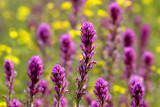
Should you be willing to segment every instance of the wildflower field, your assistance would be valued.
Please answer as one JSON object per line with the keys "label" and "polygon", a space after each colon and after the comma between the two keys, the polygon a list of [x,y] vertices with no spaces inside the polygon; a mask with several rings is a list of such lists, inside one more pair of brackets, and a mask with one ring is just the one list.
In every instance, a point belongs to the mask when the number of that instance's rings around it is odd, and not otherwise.
{"label": "wildflower field", "polygon": [[0,0],[0,107],[160,107],[160,66],[159,62],[160,58],[160,2],[159,0]]}

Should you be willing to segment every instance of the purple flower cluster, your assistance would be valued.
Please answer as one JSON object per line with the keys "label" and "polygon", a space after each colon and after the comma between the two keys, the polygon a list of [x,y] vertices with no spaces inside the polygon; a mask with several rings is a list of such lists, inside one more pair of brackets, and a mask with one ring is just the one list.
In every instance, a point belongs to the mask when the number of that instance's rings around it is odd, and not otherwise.
{"label": "purple flower cluster", "polygon": [[88,106],[91,105],[92,101],[91,95],[90,94],[86,94],[85,99],[87,102]]}
{"label": "purple flower cluster", "polygon": [[88,107],[100,107],[100,104],[96,101],[92,101],[91,106]]}
{"label": "purple flower cluster", "polygon": [[55,104],[59,107],[61,107],[64,103],[64,99],[61,98],[63,98],[65,93],[69,91],[67,90],[65,90],[65,89],[68,84],[69,83],[65,81],[65,72],[64,74],[65,69],[58,64],[56,64],[52,69],[52,74],[51,72],[52,76],[49,78],[54,82],[55,86],[53,87],[56,93],[55,95],[54,95],[56,99],[54,99],[54,106]]}
{"label": "purple flower cluster", "polygon": [[94,90],[95,95],[98,97],[98,101],[101,106],[107,105],[108,101],[112,98],[111,97],[109,94],[108,89],[109,91],[108,86],[108,82],[106,81],[102,78],[98,78],[96,82],[95,83],[95,89],[97,90]]}
{"label": "purple flower cluster", "polygon": [[10,101],[10,103],[8,107],[22,107],[24,105],[17,99],[13,99],[13,101]]}
{"label": "purple flower cluster", "polygon": [[136,82],[131,88],[131,93],[132,99],[131,106],[134,107],[140,107],[141,102],[143,101],[143,97],[145,89],[142,83],[140,82]]}
{"label": "purple flower cluster", "polygon": [[83,23],[83,24],[81,28],[81,44],[80,46],[83,52],[82,57],[83,55],[83,57],[80,62],[79,69],[78,67],[79,71],[78,69],[79,76],[77,73],[77,79],[78,83],[76,84],[77,88],[76,95],[77,93],[76,100],[77,107],[79,107],[79,105],[80,101],[85,93],[87,85],[86,83],[88,75],[88,72],[93,68],[95,63],[96,63],[92,58],[94,54],[95,54],[94,49],[96,46],[92,44],[95,42],[96,38],[96,30],[95,32],[94,27],[90,22],[87,22]]}
{"label": "purple flower cluster", "polygon": [[112,17],[112,22],[115,23],[116,23],[116,21],[120,20],[120,16],[122,12],[120,7],[117,3],[113,2],[109,5],[109,12],[111,19]]}
{"label": "purple flower cluster", "polygon": [[134,31],[130,29],[128,29],[124,32],[123,37],[124,47],[129,47],[133,46],[133,45],[135,41],[135,37],[136,39]]}
{"label": "purple flower cluster", "polygon": [[15,80],[15,78],[17,74],[18,73],[14,72],[13,67],[14,69],[14,65],[13,62],[8,59],[6,61],[5,59],[4,71],[6,75],[5,80],[5,84],[8,89],[8,99],[5,95],[4,98],[6,99],[8,106],[9,104],[9,103],[12,99],[13,89],[13,85],[15,84],[13,84]]}
{"label": "purple flower cluster", "polygon": [[140,49],[139,47],[140,51],[139,49],[140,55],[140,56],[143,55],[144,52],[148,44],[149,40],[150,33],[151,31],[150,30],[150,26],[147,24],[143,24],[145,25],[142,25],[140,32]]}
{"label": "purple flower cluster", "polygon": [[69,17],[69,22],[70,22],[73,29],[75,29],[79,18],[79,14],[82,9],[84,5],[86,0],[70,0],[72,4],[72,12]]}
{"label": "purple flower cluster", "polygon": [[118,30],[121,24],[122,17],[121,12],[122,14],[122,11],[120,7],[116,2],[112,2],[109,6],[109,13],[110,17],[107,22],[108,23],[107,28],[109,32],[109,35],[107,35],[106,47],[105,50],[107,54],[104,58],[106,59],[106,63],[104,71],[106,72],[104,73],[109,73],[106,75],[110,75],[107,78],[107,79],[110,83],[111,85],[114,80],[114,77],[112,72],[115,67],[117,67],[117,62],[119,58],[118,59],[119,55],[118,44],[119,44],[121,40],[120,39],[119,30]]}
{"label": "purple flower cluster", "polygon": [[38,83],[41,77],[41,75],[44,71],[42,61],[39,57],[40,56],[32,56],[29,62],[28,63],[28,68],[27,73],[31,81],[29,82],[30,81],[26,81],[26,82],[28,86],[28,90],[30,94],[30,105],[33,101],[33,97],[37,94],[35,93],[38,93],[37,87],[38,85]]}
{"label": "purple flower cluster", "polygon": [[62,57],[60,57],[62,64],[65,68],[67,74],[69,74],[70,71],[72,67],[72,63],[75,52],[75,48],[74,43],[71,38],[69,34],[63,34],[60,39],[59,44],[60,42],[60,47],[61,51],[60,56]]}
{"label": "purple flower cluster", "polygon": [[126,47],[124,50],[123,56],[124,60],[125,68],[125,73],[124,74],[125,78],[129,79],[131,75],[134,71],[135,69],[135,65],[136,57],[134,49],[131,47]]}
{"label": "purple flower cluster", "polygon": [[38,28],[37,31],[37,38],[39,46],[41,46],[41,47],[45,45],[48,46],[50,46],[52,41],[51,40],[51,33],[49,25],[45,23],[41,23]]}

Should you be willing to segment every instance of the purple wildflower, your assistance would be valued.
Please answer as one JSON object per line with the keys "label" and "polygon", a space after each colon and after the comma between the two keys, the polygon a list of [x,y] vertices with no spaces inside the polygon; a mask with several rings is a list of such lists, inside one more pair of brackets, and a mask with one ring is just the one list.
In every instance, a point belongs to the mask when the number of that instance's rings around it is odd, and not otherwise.
{"label": "purple wildflower", "polygon": [[51,40],[51,33],[49,25],[45,23],[41,23],[38,28],[37,31],[37,37],[38,43],[40,46],[47,45],[45,46],[50,46],[52,41]]}
{"label": "purple wildflower", "polygon": [[141,104],[140,103],[143,99],[143,97],[145,89],[142,83],[143,82],[136,82],[135,85],[134,84],[131,88],[131,93],[132,99],[131,106],[136,107],[137,107]]}
{"label": "purple wildflower", "polygon": [[83,55],[83,57],[80,62],[79,69],[78,67],[79,71],[78,69],[79,76],[77,73],[77,79],[78,83],[76,84],[77,88],[76,95],[77,93],[76,100],[77,107],[79,107],[80,100],[81,100],[83,96],[86,92],[87,85],[86,83],[88,75],[88,72],[93,68],[95,63],[96,63],[92,58],[94,54],[95,54],[94,49],[96,46],[92,44],[95,42],[96,38],[95,33],[96,35],[96,31],[94,30],[94,26],[89,22],[85,22],[81,28],[81,44],[80,46],[83,52],[82,57]]}
{"label": "purple wildflower", "polygon": [[103,106],[107,103],[109,103],[107,102],[111,99],[110,98],[108,91],[109,90],[108,87],[108,82],[106,81],[102,78],[98,78],[96,82],[95,83],[95,89],[97,90],[94,90],[95,95],[98,97],[98,100],[101,106]]}
{"label": "purple wildflower", "polygon": [[28,90],[30,94],[30,106],[33,101],[33,97],[37,94],[35,93],[38,93],[37,88],[38,83],[41,77],[41,75],[44,71],[42,61],[39,57],[40,56],[32,56],[29,62],[28,63],[28,68],[27,73],[31,81],[29,82],[30,81],[26,81],[26,82],[28,86]]}
{"label": "purple wildflower", "polygon": [[18,73],[14,72],[13,67],[14,69],[14,65],[13,62],[8,59],[6,60],[5,61],[4,69],[3,73],[4,71],[6,75],[5,80],[5,84],[8,89],[8,99],[5,95],[4,98],[6,99],[7,103],[8,106],[9,104],[9,103],[12,99],[13,89],[13,85],[15,84],[13,84],[15,80],[15,78],[17,74]]}
{"label": "purple wildflower", "polygon": [[154,63],[154,55],[150,52],[146,51],[143,55],[142,58],[142,62],[143,62],[145,67],[149,66],[150,68]]}
{"label": "purple wildflower", "polygon": [[39,107],[43,105],[41,104],[43,104],[41,100],[35,100],[34,102],[34,106],[32,107]]}
{"label": "purple wildflower", "polygon": [[133,30],[129,29],[128,29],[124,32],[123,37],[124,47],[128,47],[133,46],[133,44],[135,40],[135,34]]}
{"label": "purple wildflower", "polygon": [[150,26],[146,24],[145,24],[141,27],[140,34],[140,56],[143,55],[144,52],[148,44],[149,40],[150,33],[151,31],[150,30]]}
{"label": "purple wildflower", "polygon": [[17,99],[13,99],[13,101],[10,101],[9,107],[22,107],[24,105]]}
{"label": "purple wildflower", "polygon": [[132,47],[128,47],[124,49],[123,57],[124,59],[125,69],[125,73],[124,74],[125,78],[129,79],[132,73],[134,72],[135,68],[135,60],[136,58],[134,49]]}
{"label": "purple wildflower", "polygon": [[134,21],[135,25],[139,25],[141,22],[141,16],[138,16],[138,15],[134,17]]}
{"label": "purple wildflower", "polygon": [[112,2],[109,6],[109,12],[111,19],[112,17],[112,22],[114,23],[119,20],[121,14],[121,10],[119,5],[115,2]]}
{"label": "purple wildflower", "polygon": [[69,34],[65,34],[63,35],[62,35],[59,42],[60,44],[61,54],[60,52],[61,59],[60,57],[63,66],[65,67],[67,73],[68,75],[72,67],[72,63],[75,52],[75,48],[74,43],[71,38]]}
{"label": "purple wildflower", "polygon": [[92,101],[91,106],[88,107],[100,107],[99,103],[96,101]]}
{"label": "purple wildflower", "polygon": [[86,94],[85,99],[87,102],[88,106],[91,105],[92,101],[91,95],[90,94]]}
{"label": "purple wildflower", "polygon": [[51,72],[52,76],[49,78],[54,82],[55,86],[53,87],[55,90],[56,93],[58,93],[54,95],[58,103],[57,102],[58,106],[58,107],[62,106],[62,102],[61,101],[63,100],[61,100],[65,93],[69,91],[67,90],[65,90],[65,88],[68,84],[69,83],[65,81],[65,72],[64,74],[65,69],[58,64],[56,64],[52,69],[52,74]]}

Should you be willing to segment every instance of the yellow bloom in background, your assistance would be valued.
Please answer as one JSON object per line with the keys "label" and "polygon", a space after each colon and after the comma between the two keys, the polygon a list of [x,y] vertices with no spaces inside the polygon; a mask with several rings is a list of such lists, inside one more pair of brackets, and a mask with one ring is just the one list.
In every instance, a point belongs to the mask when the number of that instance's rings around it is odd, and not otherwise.
{"label": "yellow bloom in background", "polygon": [[97,11],[97,15],[101,17],[106,17],[107,16],[107,12],[104,10],[100,9]]}
{"label": "yellow bloom in background", "polygon": [[132,5],[132,1],[128,0],[125,2],[125,6],[126,8]]}
{"label": "yellow bloom in background", "polygon": [[126,89],[122,87],[121,86],[119,91],[122,95],[123,94],[126,92]]}
{"label": "yellow bloom in background", "polygon": [[12,61],[16,64],[19,64],[20,62],[19,58],[15,56],[11,55],[7,55],[9,56],[5,56],[4,59],[4,60],[8,59]]}
{"label": "yellow bloom in background", "polygon": [[90,10],[88,9],[84,9],[83,13],[84,13],[86,17],[91,17],[95,14]]}
{"label": "yellow bloom in background", "polygon": [[156,70],[156,66],[154,65],[151,67],[152,71],[155,71]]}
{"label": "yellow bloom in background", "polygon": [[2,12],[2,17],[5,19],[9,19],[10,17],[10,12],[6,10]]}
{"label": "yellow bloom in background", "polygon": [[116,0],[117,3],[122,7],[124,4],[125,0]]}
{"label": "yellow bloom in background", "polygon": [[88,8],[95,5],[101,5],[102,3],[102,1],[100,0],[87,0],[86,4],[86,8]]}
{"label": "yellow bloom in background", "polygon": [[14,39],[18,37],[18,35],[17,31],[14,30],[10,30],[9,32],[9,36]]}
{"label": "yellow bloom in background", "polygon": [[61,21],[56,21],[52,23],[53,30],[54,29],[61,29]]}
{"label": "yellow bloom in background", "polygon": [[1,44],[0,47],[0,52],[4,52],[8,53],[8,54],[12,52],[12,48],[3,44]]}
{"label": "yellow bloom in background", "polygon": [[70,10],[72,7],[72,3],[68,1],[64,2],[61,4],[61,9],[64,10]]}
{"label": "yellow bloom in background", "polygon": [[157,46],[156,48],[156,52],[159,53],[160,53],[160,46]]}
{"label": "yellow bloom in background", "polygon": [[69,33],[73,39],[76,37],[81,35],[81,32],[79,30],[71,29],[69,32]]}
{"label": "yellow bloom in background", "polygon": [[29,44],[31,42],[30,33],[28,31],[21,29],[19,31],[19,35],[18,42],[20,45],[25,44]]}
{"label": "yellow bloom in background", "polygon": [[5,9],[7,6],[7,4],[5,0],[1,0],[0,3],[0,7],[1,9]]}
{"label": "yellow bloom in background", "polygon": [[127,29],[126,28],[125,26],[121,26],[122,33],[123,32]]}
{"label": "yellow bloom in background", "polygon": [[160,26],[160,16],[158,16],[157,21],[157,22]]}
{"label": "yellow bloom in background", "polygon": [[132,8],[132,11],[135,13],[137,13],[141,11],[141,8],[139,4],[135,3]]}
{"label": "yellow bloom in background", "polygon": [[6,102],[0,102],[0,107],[7,107],[7,106]]}
{"label": "yellow bloom in background", "polygon": [[150,5],[153,1],[154,0],[141,0],[144,5]]}
{"label": "yellow bloom in background", "polygon": [[71,24],[67,21],[62,21],[62,25],[61,23],[62,29],[67,29],[70,25]]}
{"label": "yellow bloom in background", "polygon": [[120,89],[119,85],[114,85],[113,87],[113,91],[116,92],[118,92]]}
{"label": "yellow bloom in background", "polygon": [[30,13],[30,9],[28,7],[24,6],[20,6],[18,9],[17,15],[17,19],[21,21],[25,21],[28,16]]}
{"label": "yellow bloom in background", "polygon": [[47,4],[47,9],[53,9],[54,7],[54,3],[50,2]]}
{"label": "yellow bloom in background", "polygon": [[96,65],[103,66],[105,65],[105,61],[97,61],[96,63],[98,64]]}
{"label": "yellow bloom in background", "polygon": [[160,68],[157,69],[157,74],[159,74],[160,76]]}

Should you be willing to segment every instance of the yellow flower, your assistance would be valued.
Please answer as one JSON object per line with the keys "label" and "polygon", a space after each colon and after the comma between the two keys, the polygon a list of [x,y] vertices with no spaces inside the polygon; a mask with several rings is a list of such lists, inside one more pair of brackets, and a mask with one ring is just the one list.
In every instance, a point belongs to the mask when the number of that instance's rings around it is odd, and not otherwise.
{"label": "yellow flower", "polygon": [[0,44],[0,51],[3,52],[4,51],[9,54],[10,53],[12,52],[12,48],[11,48],[8,46],[2,44],[1,46]]}
{"label": "yellow flower", "polygon": [[5,9],[7,5],[7,4],[5,0],[1,0],[0,3],[0,7],[1,9]]}
{"label": "yellow flower", "polygon": [[157,74],[159,74],[160,76],[160,68],[157,69]]}
{"label": "yellow flower", "polygon": [[10,12],[6,10],[2,12],[2,17],[5,19],[9,19],[10,17]]}
{"label": "yellow flower", "polygon": [[54,29],[61,29],[61,21],[56,21],[52,23],[53,30]]}
{"label": "yellow flower", "polygon": [[23,44],[27,44],[31,43],[30,33],[25,30],[21,29],[20,28],[19,33],[18,43],[22,45]]}
{"label": "yellow flower", "polygon": [[117,3],[121,6],[123,6],[125,1],[126,0],[116,0]]}
{"label": "yellow flower", "polygon": [[135,13],[137,13],[141,11],[141,8],[139,4],[135,3],[132,8],[132,11]]}
{"label": "yellow flower", "polygon": [[91,11],[92,10],[86,9],[82,12],[84,13],[86,17],[91,17],[95,14]]}
{"label": "yellow flower", "polygon": [[122,87],[121,86],[119,91],[122,95],[123,94],[126,92],[126,89]]}
{"label": "yellow flower", "polygon": [[47,9],[53,9],[54,7],[54,3],[50,2],[47,4]]}
{"label": "yellow flower", "polygon": [[62,21],[62,25],[61,23],[62,29],[67,29],[70,25],[71,24],[67,21]]}
{"label": "yellow flower", "polygon": [[18,36],[18,35],[17,31],[13,30],[9,31],[9,36],[14,39],[15,38],[19,37]]}
{"label": "yellow flower", "polygon": [[7,106],[6,102],[0,102],[0,107],[7,107]]}
{"label": "yellow flower", "polygon": [[160,16],[158,16],[157,21],[157,22],[160,26]]}
{"label": "yellow flower", "polygon": [[15,56],[9,55],[7,56],[5,56],[4,60],[8,59],[14,62],[15,64],[19,64],[20,62],[19,58]]}
{"label": "yellow flower", "polygon": [[70,10],[72,6],[72,3],[68,1],[64,2],[61,4],[61,9],[64,10]]}
{"label": "yellow flower", "polygon": [[132,1],[128,0],[125,2],[125,7],[128,7],[132,5]]}
{"label": "yellow flower", "polygon": [[98,16],[102,17],[106,17],[107,16],[107,12],[105,10],[99,9],[97,13]]}
{"label": "yellow flower", "polygon": [[105,64],[105,61],[97,61],[97,65],[102,66],[106,65]]}
{"label": "yellow flower", "polygon": [[69,33],[73,39],[78,36],[80,36],[81,32],[78,30],[71,29],[69,32]]}
{"label": "yellow flower", "polygon": [[116,92],[117,92],[121,89],[120,88],[118,85],[114,85],[113,87],[113,91]]}
{"label": "yellow flower", "polygon": [[157,46],[156,48],[156,52],[159,53],[160,53],[160,46]]}
{"label": "yellow flower", "polygon": [[102,1],[100,0],[87,0],[86,5],[87,9],[88,8],[95,5],[101,5],[102,3]]}
{"label": "yellow flower", "polygon": [[121,26],[122,33],[123,32],[127,29],[126,28],[125,26]]}
{"label": "yellow flower", "polygon": [[28,7],[24,6],[21,6],[18,8],[17,19],[21,21],[25,21],[28,16],[30,13],[30,9]]}
{"label": "yellow flower", "polygon": [[142,0],[142,2],[144,5],[148,5],[152,3],[154,1],[152,0]]}
{"label": "yellow flower", "polygon": [[152,71],[155,71],[156,70],[156,66],[154,65],[151,67]]}

